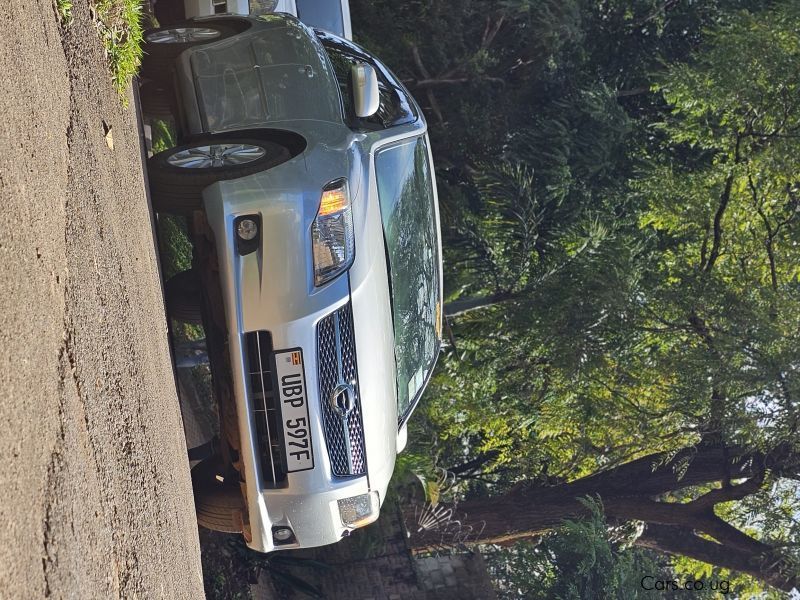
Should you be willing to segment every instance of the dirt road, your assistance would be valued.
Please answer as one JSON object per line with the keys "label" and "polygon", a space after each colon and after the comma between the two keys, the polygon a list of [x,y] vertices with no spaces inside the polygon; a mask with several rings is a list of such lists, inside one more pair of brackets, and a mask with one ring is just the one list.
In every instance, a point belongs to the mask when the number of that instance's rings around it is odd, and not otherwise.
{"label": "dirt road", "polygon": [[[0,15],[0,203],[0,520],[0,598],[200,598],[203,594],[197,533],[180,413],[169,359],[165,319],[143,179],[134,109],[122,107],[106,73],[103,52],[89,18],[87,3],[74,2],[74,23],[62,31],[50,0],[8,4]],[[104,135],[111,126],[114,149],[109,148]]]}

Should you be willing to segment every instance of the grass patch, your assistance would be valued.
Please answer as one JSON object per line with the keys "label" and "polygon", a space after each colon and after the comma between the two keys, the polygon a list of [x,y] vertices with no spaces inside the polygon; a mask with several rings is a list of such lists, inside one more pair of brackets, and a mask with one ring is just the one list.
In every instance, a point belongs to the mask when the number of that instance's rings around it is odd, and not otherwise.
{"label": "grass patch", "polygon": [[[160,258],[165,281],[177,274],[192,267],[192,245],[189,237],[185,218],[166,214],[159,214],[157,222]],[[202,325],[198,325],[173,321],[173,333],[177,343],[204,339],[205,335]]]}
{"label": "grass patch", "polygon": [[[124,94],[132,78],[137,72],[141,62],[143,36],[141,0],[95,0],[92,5],[94,21],[104,47],[114,85],[120,95]],[[59,4],[69,0],[56,0]]]}
{"label": "grass patch", "polygon": [[192,245],[188,235],[187,226],[184,218],[167,214],[159,214],[157,223],[158,229],[158,236],[161,247],[160,251],[165,280],[191,267],[192,257]]}
{"label": "grass patch", "polygon": [[[159,254],[165,281],[169,280],[173,276],[192,267],[193,251],[186,218],[165,213],[158,213],[157,224],[159,247]],[[177,135],[173,122],[155,119],[151,122],[152,148],[153,152],[157,153],[175,146]],[[205,335],[203,326],[173,321],[172,332],[177,343],[204,339]]]}
{"label": "grass patch", "polygon": [[153,153],[158,153],[175,146],[177,137],[176,132],[171,123],[160,119],[154,119],[151,125],[152,137],[152,147]]}
{"label": "grass patch", "polygon": [[56,11],[61,22],[65,25],[69,25],[72,20],[72,11],[73,5],[71,0],[56,0]]}

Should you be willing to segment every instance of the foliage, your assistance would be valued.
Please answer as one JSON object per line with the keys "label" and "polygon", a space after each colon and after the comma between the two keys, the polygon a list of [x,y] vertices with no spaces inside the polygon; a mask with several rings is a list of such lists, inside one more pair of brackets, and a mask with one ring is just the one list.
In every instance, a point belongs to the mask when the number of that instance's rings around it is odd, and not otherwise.
{"label": "foliage", "polygon": [[159,119],[154,119],[151,124],[152,132],[152,149],[154,154],[161,152],[177,145],[177,133],[171,121],[166,121]]}
{"label": "foliage", "polygon": [[60,20],[63,25],[67,26],[71,23],[73,18],[72,13],[73,6],[71,0],[56,0],[55,4],[56,12]]}
{"label": "foliage", "polygon": [[[192,243],[189,237],[188,226],[185,218],[160,212],[157,216],[156,225],[162,273],[165,282],[179,273],[192,268]],[[152,140],[152,147],[154,154],[167,149],[176,145],[176,133],[172,123],[156,119],[151,122]],[[178,342],[202,340],[206,337],[202,326],[178,321],[172,321],[172,332]],[[199,381],[206,376],[205,367],[193,369]]]}
{"label": "foliage", "polygon": [[[457,8],[433,2],[372,3],[369,23],[359,23],[366,45],[379,49],[424,106],[436,157],[445,242],[446,295],[458,314],[450,318],[450,341],[419,415],[409,451],[459,471],[466,498],[502,493],[519,483],[546,485],[587,475],[654,452],[674,453],[702,441],[763,450],[798,441],[800,309],[798,238],[799,41],[800,13],[795,3],[722,1],[660,2],[481,2],[459,0]],[[797,483],[769,476],[766,489],[732,506],[724,518],[759,539],[780,545],[797,533]],[[390,23],[398,35],[383,32],[381,22]],[[478,460],[479,469],[459,469]]]}
{"label": "foliage", "polygon": [[[156,224],[162,274],[165,282],[179,273],[192,268],[192,244],[188,234],[187,225],[185,218],[167,214],[158,214]],[[206,337],[202,326],[173,320],[172,325],[172,332],[178,342],[202,340]]]}
{"label": "foliage", "polygon": [[178,273],[191,268],[192,252],[191,242],[188,236],[185,220],[180,217],[166,214],[159,214],[157,225],[161,250],[163,275],[166,281]]}
{"label": "foliage", "polygon": [[[175,216],[164,213],[157,216],[157,225],[160,259],[164,280],[168,280],[175,275],[192,267],[192,247],[185,218]],[[172,122],[155,119],[150,122],[151,132],[152,150],[154,154],[168,149],[177,145],[177,132]]]}
{"label": "foliage", "polygon": [[[643,588],[641,582],[643,575],[648,574],[667,580],[664,563],[648,552],[614,541],[613,531],[604,520],[601,501],[587,497],[584,501],[591,510],[591,516],[584,520],[566,522],[560,527],[535,542],[523,542],[513,547],[496,547],[485,552],[488,563],[496,581],[500,582],[498,597],[510,599],[522,598],[531,599],[577,600],[587,598],[652,598],[654,593]],[[705,593],[691,597],[712,597]]]}
{"label": "foliage", "polygon": [[143,37],[142,18],[142,0],[93,0],[92,4],[94,21],[105,51],[114,85],[120,95],[124,94],[132,78],[137,72],[141,61]]}
{"label": "foliage", "polygon": [[[793,407],[776,403],[784,383],[793,385],[797,328],[796,256],[792,247],[796,166],[792,135],[796,53],[786,8],[760,17],[736,12],[709,40],[709,50],[689,65],[680,63],[659,78],[657,88],[672,105],[667,112],[612,127],[635,145],[636,155],[618,159],[607,182],[595,185],[590,169],[572,165],[568,192],[553,184],[557,179],[541,158],[524,149],[553,148],[536,139],[524,145],[513,140],[507,152],[517,163],[505,161],[474,177],[480,207],[460,217],[459,241],[449,247],[463,258],[449,263],[467,293],[510,291],[509,302],[459,317],[454,323],[455,340],[437,376],[427,415],[447,439],[468,439],[476,454],[500,445],[510,451],[497,459],[501,463],[534,438],[543,464],[565,464],[571,477],[645,452],[683,447],[707,432],[713,395],[725,395],[725,406],[715,425],[730,443],[774,443],[791,432]],[[700,262],[712,252],[713,216],[732,170],[732,197],[720,224],[724,232],[712,270]],[[747,113],[760,115],[739,145],[740,163],[732,167],[732,135],[743,127]],[[757,56],[764,79],[748,80],[750,56]],[[741,103],[742,94],[769,100],[758,106]],[[771,91],[776,81],[786,92],[781,103]],[[714,328],[712,353],[704,328]],[[598,165],[594,152],[585,162]],[[544,206],[555,207],[549,220]]]}
{"label": "foliage", "polygon": [[[407,82],[420,85],[419,99],[428,99],[432,110],[432,135],[439,163],[459,166],[499,149],[505,140],[496,133],[508,131],[514,115],[519,113],[517,83],[506,74],[545,70],[550,60],[571,42],[577,41],[577,3],[552,0],[533,2],[526,0],[504,1],[461,0],[445,3],[418,0],[400,3],[353,0],[351,8],[354,30],[366,47],[382,50],[380,54]],[[505,35],[509,30],[529,31],[530,35]]]}
{"label": "foliage", "polygon": [[[683,352],[674,372],[682,374],[672,403],[711,422],[729,441],[743,445],[772,444],[796,432],[797,363],[799,303],[797,237],[797,131],[800,127],[800,111],[795,104],[800,78],[796,67],[800,52],[796,36],[798,13],[788,5],[762,15],[740,14],[710,36],[710,47],[689,66],[679,65],[669,71],[658,86],[673,109],[657,127],[665,139],[659,154],[651,157],[649,171],[636,181],[637,198],[642,202],[641,227],[656,232],[658,259],[650,262],[653,281],[647,302],[664,343],[681,343]],[[712,395],[721,400],[708,403]]]}

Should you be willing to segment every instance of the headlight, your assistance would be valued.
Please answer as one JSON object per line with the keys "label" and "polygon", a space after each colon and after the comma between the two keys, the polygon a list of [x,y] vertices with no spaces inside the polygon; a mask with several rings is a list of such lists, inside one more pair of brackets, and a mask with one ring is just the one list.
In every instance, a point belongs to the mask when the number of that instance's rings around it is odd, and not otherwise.
{"label": "headlight", "polygon": [[319,209],[312,227],[312,238],[315,286],[321,286],[349,268],[354,258],[354,249],[353,222],[349,194],[346,180],[342,179],[327,185],[323,190]]}
{"label": "headlight", "polygon": [[349,498],[338,500],[338,506],[343,525],[350,528],[357,528],[365,526],[373,522],[378,518],[380,509],[379,496],[377,490],[369,493]]}

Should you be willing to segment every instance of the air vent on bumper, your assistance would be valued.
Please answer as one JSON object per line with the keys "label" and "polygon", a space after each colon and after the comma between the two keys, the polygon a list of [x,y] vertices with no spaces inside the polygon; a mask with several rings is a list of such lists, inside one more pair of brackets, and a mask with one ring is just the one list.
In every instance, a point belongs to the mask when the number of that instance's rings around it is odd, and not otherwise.
{"label": "air vent on bumper", "polygon": [[286,472],[282,455],[282,443],[279,436],[280,422],[277,410],[277,400],[274,393],[270,361],[272,349],[272,338],[269,331],[246,332],[245,337],[251,401],[257,436],[256,442],[261,465],[261,474],[267,485],[278,487],[286,481]]}

